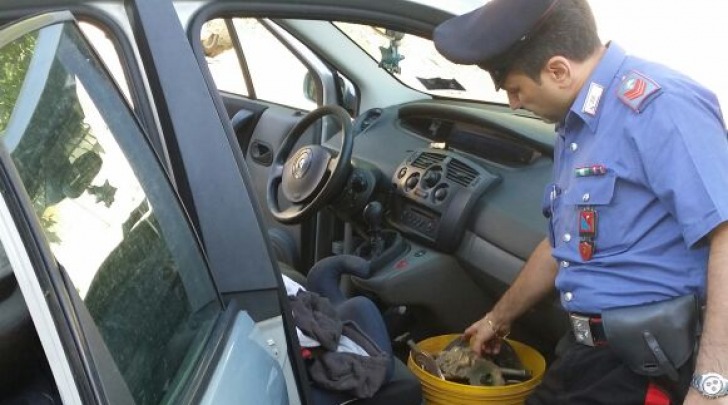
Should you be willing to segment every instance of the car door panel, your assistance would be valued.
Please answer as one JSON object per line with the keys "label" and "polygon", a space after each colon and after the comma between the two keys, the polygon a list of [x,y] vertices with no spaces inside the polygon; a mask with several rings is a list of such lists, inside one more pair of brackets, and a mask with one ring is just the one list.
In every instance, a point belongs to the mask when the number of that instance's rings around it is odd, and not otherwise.
{"label": "car door panel", "polygon": [[224,106],[232,125],[236,140],[241,152],[247,157],[248,150],[251,143],[251,139],[256,126],[264,112],[268,109],[267,105],[255,102],[246,98],[229,93],[220,93]]}
{"label": "car door panel", "polygon": [[[237,312],[229,332],[232,335],[222,350],[222,360],[211,377],[211,382],[198,402],[201,405],[231,404],[240,402],[241,398],[252,403],[271,405],[287,405],[291,403],[288,396],[286,382],[279,368],[274,365],[277,360],[286,358],[285,347],[281,348],[282,352],[273,358],[260,342],[276,341],[245,312]],[[243,366],[248,362],[254,362],[263,366],[255,369]]]}
{"label": "car door panel", "polygon": [[[10,109],[0,120],[4,134],[0,155],[3,202],[13,202],[13,217],[3,215],[4,230],[16,225],[25,229],[0,233],[4,247],[21,246],[10,259],[44,347],[45,357],[52,359],[54,383],[65,403],[114,403],[153,402],[207,385],[205,367],[171,377],[180,365],[199,366],[195,359],[202,349],[183,362],[187,345],[205,346],[205,353],[215,353],[230,335],[218,332],[218,343],[197,333],[212,327],[223,305],[210,273],[198,239],[144,131],[82,35],[69,12],[35,17],[0,31],[0,44],[3,60],[20,60],[24,63],[5,64],[20,80],[6,96]],[[179,45],[187,43],[174,12],[170,6],[135,9],[139,33],[161,28],[167,34],[137,35],[137,45],[146,49],[155,95],[167,141],[179,148],[174,152],[185,155],[173,172],[189,183],[189,195],[196,204],[197,224],[221,272],[213,272],[220,291],[243,298],[250,319],[271,321],[268,327],[277,332],[276,344],[289,347],[288,312],[280,307],[287,303],[261,232],[249,232],[258,222],[254,204],[243,194],[243,206],[237,206],[238,231],[225,226],[205,212],[205,200],[197,195],[221,184],[193,185],[210,177],[222,178],[233,195],[245,191],[243,176],[227,142],[210,142],[216,135],[226,139],[213,101],[201,97],[189,122],[176,113],[190,110],[177,97],[208,94],[190,51],[170,46],[178,63],[186,58],[194,75],[185,77],[187,88],[180,94],[166,88],[175,84],[161,79],[173,65],[156,46],[173,44],[168,35],[177,28]],[[285,362],[292,350],[285,349],[278,360],[285,366],[290,400],[297,404],[300,374],[290,371],[300,366],[295,356]],[[218,234],[244,243],[233,248],[246,258],[230,256],[223,242],[214,248],[213,226]],[[197,156],[184,153],[191,145],[176,141],[181,136],[198,137]],[[223,177],[204,161],[216,161],[228,175]],[[217,144],[224,151],[204,149],[200,143]],[[145,26],[147,13],[153,13],[155,27]],[[210,355],[206,368],[215,368],[218,357]],[[241,282],[235,279],[246,272],[257,275]],[[21,263],[24,254],[30,257],[31,266]],[[192,382],[180,390],[176,383]],[[214,159],[204,158],[206,152],[215,155]],[[37,283],[45,283],[38,294]],[[235,219],[224,223],[235,226]]]}

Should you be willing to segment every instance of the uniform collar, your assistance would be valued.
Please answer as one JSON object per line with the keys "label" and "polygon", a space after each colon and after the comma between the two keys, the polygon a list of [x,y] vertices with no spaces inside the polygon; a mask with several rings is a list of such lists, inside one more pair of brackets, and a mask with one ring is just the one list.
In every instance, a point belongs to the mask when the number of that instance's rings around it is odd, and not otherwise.
{"label": "uniform collar", "polygon": [[605,95],[614,78],[618,75],[620,68],[626,57],[626,53],[620,46],[615,43],[608,43],[607,48],[602,58],[592,73],[589,79],[585,83],[571,107],[564,121],[567,125],[572,120],[579,118],[595,133],[598,125],[600,114],[604,107]]}

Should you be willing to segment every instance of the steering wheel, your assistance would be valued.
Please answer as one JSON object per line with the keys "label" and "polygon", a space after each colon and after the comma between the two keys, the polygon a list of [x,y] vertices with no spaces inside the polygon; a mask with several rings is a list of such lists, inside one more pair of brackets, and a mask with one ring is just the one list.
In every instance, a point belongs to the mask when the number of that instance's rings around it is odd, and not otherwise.
{"label": "steering wheel", "polygon": [[[284,224],[300,223],[325,205],[331,202],[341,191],[345,184],[350,171],[353,142],[351,119],[347,111],[338,105],[327,105],[313,110],[294,126],[285,137],[272,163],[267,185],[267,207],[275,219]],[[318,120],[329,115],[333,116],[342,127],[343,139],[337,155],[334,155],[321,145],[306,145],[291,154],[293,147],[310,126]],[[279,188],[291,206],[282,211],[278,199]]]}

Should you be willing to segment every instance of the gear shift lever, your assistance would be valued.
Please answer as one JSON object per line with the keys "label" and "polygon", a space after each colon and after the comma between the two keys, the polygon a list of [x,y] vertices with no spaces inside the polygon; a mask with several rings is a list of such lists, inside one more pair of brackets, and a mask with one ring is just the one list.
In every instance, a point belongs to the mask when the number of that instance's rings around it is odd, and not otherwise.
{"label": "gear shift lever", "polygon": [[370,257],[374,258],[378,256],[382,253],[384,246],[384,240],[382,236],[381,227],[383,212],[383,208],[381,203],[377,201],[372,201],[366,205],[363,211],[363,217],[369,228]]}

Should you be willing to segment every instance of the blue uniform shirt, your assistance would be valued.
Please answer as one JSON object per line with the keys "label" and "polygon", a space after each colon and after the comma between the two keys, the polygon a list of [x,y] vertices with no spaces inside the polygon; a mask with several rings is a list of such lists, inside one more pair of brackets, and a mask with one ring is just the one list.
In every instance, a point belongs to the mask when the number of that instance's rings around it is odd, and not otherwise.
{"label": "blue uniform shirt", "polygon": [[[703,297],[705,292],[708,246],[705,236],[719,224],[728,219],[728,143],[725,126],[716,96],[690,79],[663,66],[626,55],[616,44],[611,44],[564,119],[557,127],[558,136],[555,147],[554,182],[545,190],[545,208],[550,214],[550,236],[554,256],[560,267],[555,283],[567,312],[598,313],[607,308],[639,304],[694,293]],[[584,259],[579,249],[580,242],[591,240],[579,231],[582,210],[593,212],[597,219],[593,255]],[[586,176],[577,176],[577,168],[601,165]]]}

